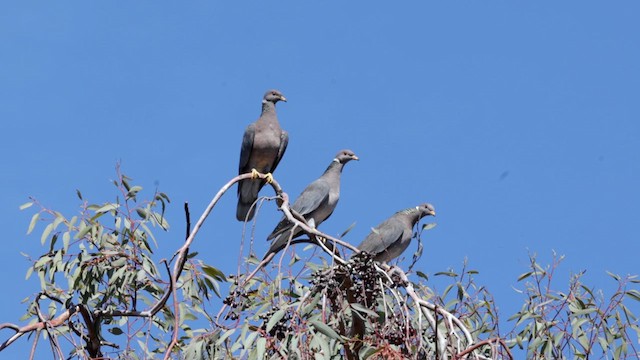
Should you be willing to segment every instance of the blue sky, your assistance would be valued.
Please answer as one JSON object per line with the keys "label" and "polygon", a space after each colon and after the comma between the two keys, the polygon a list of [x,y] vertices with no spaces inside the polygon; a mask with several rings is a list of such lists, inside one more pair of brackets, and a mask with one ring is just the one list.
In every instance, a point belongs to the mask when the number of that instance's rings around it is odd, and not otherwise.
{"label": "blue sky", "polygon": [[[31,196],[71,217],[77,210],[76,188],[94,202],[112,201],[116,163],[150,194],[157,185],[174,200],[167,216],[173,229],[161,238],[161,246],[171,252],[181,244],[184,230],[182,202],[189,201],[193,218],[199,215],[216,191],[236,174],[242,131],[259,116],[261,95],[269,88],[281,89],[290,102],[277,105],[281,126],[290,133],[289,148],[275,175],[292,197],[323,172],[338,149],[351,148],[362,159],[345,167],[340,205],[321,230],[337,235],[354,222],[358,223],[345,239],[357,244],[375,226],[394,212],[427,201],[436,205],[438,226],[424,236],[425,252],[417,268],[429,274],[459,266],[467,256],[471,267],[480,271],[476,281],[490,288],[505,319],[518,309],[523,300],[512,288],[527,265],[529,251],[548,261],[553,250],[566,256],[558,284],[565,285],[569,274],[587,269],[586,280],[593,286],[611,289],[613,282],[603,273],[638,274],[640,179],[640,27],[638,2],[419,2],[350,4],[346,2],[197,2],[183,3],[131,2],[7,2],[0,5],[0,140],[3,174],[0,178],[0,219],[4,233],[4,250],[0,254],[4,294],[0,299],[0,322],[16,322],[25,309],[20,300],[38,290],[37,280],[23,281],[28,264],[18,252],[43,253],[38,236],[25,236],[31,213],[17,208]],[[235,221],[235,189],[215,209],[193,247],[205,261],[227,272],[235,272],[242,225]],[[258,220],[257,238],[266,237],[281,215],[269,205]],[[27,354],[30,343],[22,339],[1,356]],[[259,254],[268,248],[266,242],[256,241]]]}

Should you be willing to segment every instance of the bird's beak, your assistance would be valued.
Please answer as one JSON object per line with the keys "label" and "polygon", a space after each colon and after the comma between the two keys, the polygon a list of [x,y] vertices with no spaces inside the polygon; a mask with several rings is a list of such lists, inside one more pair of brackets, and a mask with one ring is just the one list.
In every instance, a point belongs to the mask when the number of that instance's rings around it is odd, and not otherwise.
{"label": "bird's beak", "polygon": [[282,96],[280,98],[281,101],[286,102],[287,102],[287,101],[286,97]]}
{"label": "bird's beak", "polygon": [[355,155],[353,155],[352,158],[354,160],[359,160],[359,157]]}
{"label": "bird's beak", "polygon": [[435,217],[436,216],[436,212],[434,210],[433,212],[432,210],[431,215]]}

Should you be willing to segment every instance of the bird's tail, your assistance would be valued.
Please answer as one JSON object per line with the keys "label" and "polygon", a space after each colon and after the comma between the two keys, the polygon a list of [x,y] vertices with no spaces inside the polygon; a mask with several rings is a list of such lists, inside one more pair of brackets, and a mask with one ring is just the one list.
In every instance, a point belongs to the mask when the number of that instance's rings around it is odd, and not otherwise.
{"label": "bird's tail", "polygon": [[236,215],[237,221],[249,221],[253,219],[255,212],[255,207],[253,207],[254,202],[257,200],[259,192],[265,182],[257,178],[257,180],[243,180],[238,183],[238,201]]}

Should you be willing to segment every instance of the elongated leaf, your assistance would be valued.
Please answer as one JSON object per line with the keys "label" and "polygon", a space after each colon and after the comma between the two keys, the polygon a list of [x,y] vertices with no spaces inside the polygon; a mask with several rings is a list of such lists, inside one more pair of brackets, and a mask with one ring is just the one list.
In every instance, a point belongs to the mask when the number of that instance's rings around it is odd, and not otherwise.
{"label": "elongated leaf", "polygon": [[416,274],[420,277],[428,281],[429,280],[428,275],[424,273],[421,271],[417,271]]}
{"label": "elongated leaf", "polygon": [[228,330],[216,341],[216,345],[221,345],[227,338],[233,334],[236,330],[235,328]]}
{"label": "elongated leaf", "polygon": [[266,327],[266,332],[270,332],[275,325],[283,318],[286,312],[286,309],[278,309],[272,316],[269,320]]}
{"label": "elongated leaf", "polygon": [[383,349],[379,348],[374,348],[366,346],[362,346],[364,347],[359,351],[358,356],[359,354],[359,359],[365,360],[376,354]]}
{"label": "elongated leaf", "polygon": [[517,279],[517,281],[521,281],[529,277],[534,273],[532,272],[528,272],[521,274]]}
{"label": "elongated leaf", "polygon": [[433,275],[437,276],[441,276],[440,275],[451,277],[456,277],[459,275],[453,272],[449,271],[450,272],[438,272]]}
{"label": "elongated leaf", "polygon": [[337,332],[327,325],[317,320],[311,320],[311,323],[316,330],[332,339],[341,340],[340,336]]}
{"label": "elongated leaf", "polygon": [[45,228],[41,236],[41,244],[44,245],[50,234],[53,229],[53,223],[49,223]]}
{"label": "elongated leaf", "polygon": [[32,216],[32,217],[28,228],[27,235],[31,233],[33,230],[40,216],[40,213],[37,213]]}
{"label": "elongated leaf", "polygon": [[63,234],[63,251],[66,253],[68,250],[69,245],[70,241],[70,234],[68,231]]}
{"label": "elongated leaf", "polygon": [[109,328],[108,330],[111,334],[115,335],[119,335],[123,334],[123,331],[118,327],[112,327],[114,328]]}
{"label": "elongated leaf", "polygon": [[218,281],[227,281],[225,276],[223,272],[218,269],[208,265],[203,265],[202,268],[205,273],[209,276]]}
{"label": "elongated leaf", "polygon": [[352,309],[360,313],[367,314],[373,317],[378,317],[378,313],[376,313],[376,312],[366,308],[360,304],[356,303],[352,303],[350,304],[349,304]]}
{"label": "elongated leaf", "polygon": [[612,273],[608,271],[605,272],[611,277],[617,281],[620,281],[621,279],[619,275]]}
{"label": "elongated leaf", "polygon": [[74,238],[77,239],[82,239],[92,228],[92,226],[82,222],[80,225],[80,231],[76,234]]}
{"label": "elongated leaf", "polygon": [[352,223],[345,231],[344,230],[340,236],[340,238],[342,238],[346,235],[355,227],[356,223],[355,221],[354,223]]}
{"label": "elongated leaf", "polygon": [[110,211],[115,210],[119,208],[119,205],[114,203],[109,203],[111,204],[106,204],[101,207],[94,212],[99,213],[105,213]]}
{"label": "elongated leaf", "polygon": [[640,293],[638,290],[632,289],[634,290],[629,290],[625,292],[625,296],[626,295],[633,299],[637,301],[640,301]]}
{"label": "elongated leaf", "polygon": [[436,227],[437,225],[437,223],[427,223],[422,226],[422,229],[423,231],[430,230]]}
{"label": "elongated leaf", "polygon": [[256,343],[256,359],[263,359],[265,358],[266,348],[266,338],[262,337],[259,337]]}
{"label": "elongated leaf", "polygon": [[24,210],[32,206],[33,204],[33,202],[29,202],[22,204],[19,208],[20,210]]}

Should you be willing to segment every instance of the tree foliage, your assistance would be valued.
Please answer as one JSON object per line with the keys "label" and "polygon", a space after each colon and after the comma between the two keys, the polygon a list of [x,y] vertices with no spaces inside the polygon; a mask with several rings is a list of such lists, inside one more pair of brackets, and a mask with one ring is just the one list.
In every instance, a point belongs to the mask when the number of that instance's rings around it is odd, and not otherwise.
{"label": "tree foliage", "polygon": [[[275,180],[272,185],[277,194],[279,210],[309,234],[307,247],[287,247],[271,265],[261,264],[249,249],[246,271],[229,276],[188,251],[202,223],[222,195],[245,174],[235,178],[221,188],[195,226],[191,226],[189,210],[185,204],[186,240],[170,259],[158,259],[155,250],[169,245],[157,242],[154,233],[169,228],[164,211],[171,205],[168,195],[156,191],[145,199],[142,187],[118,171],[114,184],[117,192],[113,202],[94,204],[77,194],[81,202],[79,215],[68,217],[33,200],[20,208],[34,210],[27,233],[41,229],[40,239],[46,252],[31,259],[26,278],[37,275],[41,289],[28,298],[23,327],[7,323],[0,325],[1,334],[13,331],[0,347],[0,351],[24,335],[30,334],[35,348],[44,338],[58,358],[90,359],[95,358],[128,359],[167,358],[204,359],[248,358],[258,359],[513,359],[511,351],[519,351],[531,359],[590,358],[637,358],[640,329],[627,301],[640,301],[637,277],[610,274],[619,287],[610,297],[581,283],[582,273],[572,276],[567,290],[556,290],[554,275],[562,257],[545,267],[530,256],[530,269],[518,278],[524,303],[520,311],[504,322],[500,319],[495,301],[488,289],[476,283],[477,272],[465,263],[459,271],[451,269],[431,275],[448,281],[441,293],[429,286],[429,276],[418,270],[406,271],[374,262],[368,254],[355,251],[351,245],[310,228],[288,208],[288,197]],[[434,226],[426,223],[417,229],[416,238]],[[514,328],[508,332],[500,331],[507,323]],[[300,251],[310,251],[312,255],[301,258]],[[249,277],[249,267],[259,267]]]}

